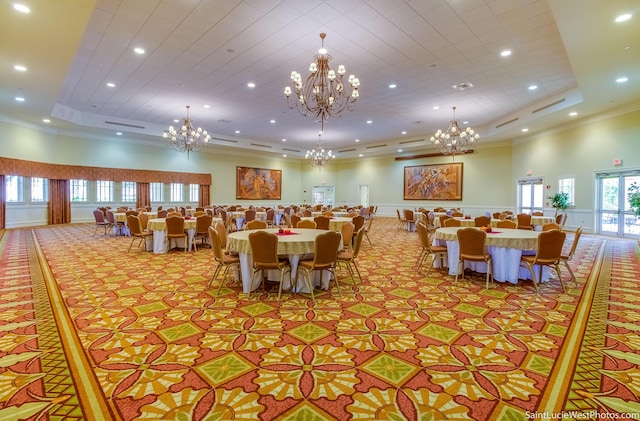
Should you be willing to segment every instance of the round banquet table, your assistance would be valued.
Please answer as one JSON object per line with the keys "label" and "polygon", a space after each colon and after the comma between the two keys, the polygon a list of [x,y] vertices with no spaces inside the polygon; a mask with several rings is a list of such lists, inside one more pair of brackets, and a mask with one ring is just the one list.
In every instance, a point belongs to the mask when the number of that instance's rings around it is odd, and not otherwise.
{"label": "round banquet table", "polygon": [[[329,223],[329,229],[337,232],[341,232],[342,226],[344,223],[353,221],[353,218],[347,217],[331,217]],[[302,217],[301,220],[314,220],[315,217]]]}
{"label": "round banquet table", "polygon": [[[179,238],[175,239],[172,239],[170,244],[166,244],[166,218],[154,218],[148,220],[147,227],[147,231],[153,231],[153,235],[152,238],[147,238],[146,250],[153,250],[154,253],[159,254],[165,253],[173,247],[184,248],[184,240]],[[196,218],[184,219],[184,228],[187,232],[188,238],[187,250],[191,250],[196,229],[197,220]],[[212,218],[212,226],[216,224],[216,222],[222,222],[222,218]]]}
{"label": "round banquet table", "polygon": [[[487,251],[492,256],[493,264],[493,276],[495,280],[504,282],[517,283],[519,279],[532,279],[528,268],[519,266],[522,254],[535,254],[539,232],[535,231],[500,228],[488,233],[486,241]],[[455,276],[458,270],[459,248],[457,231],[463,227],[449,227],[445,228],[439,228],[434,232],[434,245],[446,245],[448,250],[448,258],[449,274]],[[464,267],[480,273],[487,273],[487,263],[466,262]],[[547,282],[551,275],[551,269],[546,266],[542,268],[542,276],[540,276],[540,266],[536,265],[534,269],[540,282]],[[434,267],[439,267],[439,260],[435,260]]]}
{"label": "round banquet table", "polygon": [[[324,230],[293,228],[290,235],[280,235],[277,228],[262,230],[244,230],[231,233],[227,235],[227,251],[239,253],[243,292],[248,293],[258,288],[261,284],[261,279],[251,279],[253,262],[249,240],[249,234],[258,231],[264,231],[278,234],[278,255],[288,257],[291,264],[291,276],[286,276],[282,289],[291,288],[291,278],[295,279],[298,263],[301,258],[311,258],[314,253],[316,236],[328,232]],[[322,279],[315,275],[313,281],[314,285],[326,290],[331,276],[327,271],[323,271]],[[268,279],[279,281],[280,277],[279,271],[268,271]],[[301,281],[297,291],[305,292],[305,285]]]}

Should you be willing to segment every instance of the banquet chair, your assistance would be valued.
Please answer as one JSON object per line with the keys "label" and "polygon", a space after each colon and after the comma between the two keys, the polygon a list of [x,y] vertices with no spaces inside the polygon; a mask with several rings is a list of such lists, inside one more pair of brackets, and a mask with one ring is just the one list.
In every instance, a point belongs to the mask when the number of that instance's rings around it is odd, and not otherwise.
{"label": "banquet chair", "polygon": [[406,220],[404,217],[404,212],[401,216],[400,210],[398,209],[396,209],[398,220],[398,222],[397,229],[401,229],[405,227],[406,227]]}
{"label": "banquet chair", "polygon": [[446,219],[445,218],[443,227],[461,227],[461,221],[458,219],[451,217],[451,218]]}
{"label": "banquet chair", "polygon": [[515,221],[509,220],[504,219],[497,222],[496,225],[497,228],[501,228],[516,229],[517,227],[517,225]]}
{"label": "banquet chair", "polygon": [[178,211],[167,211],[167,217],[183,217],[183,215]]}
{"label": "banquet chair", "polygon": [[268,226],[266,221],[259,220],[253,219],[255,220],[250,221],[245,225],[245,229],[248,230],[266,229]]}
{"label": "banquet chair", "polygon": [[316,224],[316,229],[329,230],[330,220],[328,217],[320,215],[315,217],[314,220]]}
{"label": "banquet chair", "polygon": [[516,215],[517,221],[517,225],[518,223],[517,229],[528,230],[533,230],[533,227],[531,223],[531,215],[523,213],[521,213]]}
{"label": "banquet chair", "polygon": [[367,239],[367,240],[371,247],[372,245],[372,243],[368,234],[369,234],[374,218],[374,214],[370,214],[367,222],[363,228],[364,230],[364,235]]}
{"label": "banquet chair", "polygon": [[491,218],[487,216],[479,216],[474,218],[474,221],[475,227],[481,227],[486,226],[484,227],[490,226],[491,222]]}
{"label": "banquet chair", "polygon": [[312,212],[309,208],[303,210],[303,217],[310,217],[312,216]]}
{"label": "banquet chair", "polygon": [[206,214],[206,212],[204,211],[197,211],[196,212],[195,211],[193,215],[195,218],[199,218],[198,217]]}
{"label": "banquet chair", "polygon": [[431,264],[426,274],[427,277],[432,269],[437,258],[440,258],[440,267],[442,268],[446,267],[445,262],[448,251],[446,246],[433,246],[431,243],[427,226],[421,222],[417,222],[417,230],[420,243],[422,250],[418,258],[416,271],[419,273],[422,266],[427,259],[432,256]]}
{"label": "banquet chair", "polygon": [[147,231],[148,222],[149,216],[147,213],[143,212],[139,214],[138,217],[140,221],[141,227],[143,231]]}
{"label": "banquet chair", "polygon": [[273,209],[268,209],[266,212],[266,222],[268,227],[275,227],[275,210]]}
{"label": "banquet chair", "polygon": [[[264,231],[251,232],[248,237],[253,258],[253,262],[251,278],[251,285],[253,285],[253,279],[257,273],[261,276],[263,289],[264,291],[265,270],[276,270],[280,271],[280,280],[277,300],[280,300],[284,276],[287,272],[291,273],[291,268],[288,258],[278,257],[278,235]],[[252,294],[250,291],[248,297]]]}
{"label": "banquet chair", "polygon": [[438,217],[440,225],[440,227],[445,227],[444,222],[448,219],[453,218],[447,215],[441,215],[439,216]]}
{"label": "banquet chair", "polygon": [[343,242],[343,249],[350,249],[352,246],[351,241],[354,231],[354,227],[353,223],[349,222],[347,222],[341,225],[341,231]]}
{"label": "banquet chair", "polygon": [[166,210],[162,210],[162,209],[157,212],[157,218],[166,218],[168,213],[168,211]]}
{"label": "banquet chair", "polygon": [[256,219],[256,210],[254,209],[249,209],[244,211],[245,217],[244,223],[243,226],[246,227],[247,223]]}
{"label": "banquet chair", "polygon": [[315,304],[314,287],[311,277],[312,271],[320,271],[322,275],[325,270],[330,272],[336,282],[336,286],[338,291],[338,295],[340,296],[339,282],[334,272],[334,265],[335,267],[341,240],[341,234],[330,230],[315,237],[314,254],[313,259],[301,260],[299,262],[295,279],[295,284],[297,287],[298,277],[302,272],[310,292],[312,300]]}
{"label": "banquet chair", "polygon": [[316,222],[312,220],[308,220],[304,219],[306,220],[301,220],[298,222],[296,227],[299,228],[305,228],[316,229]]}
{"label": "banquet chair", "polygon": [[414,213],[412,210],[408,209],[403,210],[404,214],[404,218],[407,230],[412,230],[412,227],[415,226],[415,218]]}
{"label": "banquet chair", "polygon": [[240,271],[240,260],[238,255],[231,255],[223,253],[219,237],[217,231],[212,227],[208,228],[209,237],[212,247],[212,251],[214,255],[214,260],[218,262],[207,288],[210,288],[212,283],[217,277],[222,269],[224,268],[222,280],[221,279],[217,294],[219,295],[223,285],[224,285],[226,276],[230,268],[235,267]]}
{"label": "banquet chair", "polygon": [[456,232],[459,245],[459,254],[458,269],[456,272],[455,281],[457,282],[459,273],[462,272],[462,277],[464,280],[464,261],[477,262],[483,262],[487,264],[486,283],[486,289],[489,289],[489,279],[493,281],[492,268],[492,257],[486,250],[486,232],[475,228],[467,227],[469,228],[462,228]]}
{"label": "banquet chair", "polygon": [[534,213],[533,211],[531,215],[534,216],[544,216],[544,213],[539,211],[535,211]]}
{"label": "banquet chair", "polygon": [[550,223],[543,224],[541,230],[542,231],[547,231],[553,229],[562,230],[561,226],[558,224],[554,222],[548,222]]}
{"label": "banquet chair", "polygon": [[365,219],[362,215],[358,215],[352,218],[352,222],[354,225],[354,237],[360,229],[364,226]]}
{"label": "banquet chair", "polygon": [[167,249],[168,251],[169,249],[171,239],[183,238],[184,242],[184,248],[185,254],[189,247],[188,236],[184,229],[184,218],[180,216],[170,216],[166,218],[166,225],[167,231],[166,235]]}
{"label": "banquet chair", "polygon": [[138,248],[139,252],[143,244],[147,245],[146,244],[146,238],[153,235],[153,232],[143,231],[142,226],[140,220],[137,216],[133,215],[127,215],[127,224],[129,228],[132,239],[129,247],[127,252],[129,252],[136,238],[139,239]]}
{"label": "banquet chair", "polygon": [[568,216],[566,213],[561,213],[563,214],[558,214],[556,217],[556,223],[558,223],[561,227],[563,230]]}
{"label": "banquet chair", "polygon": [[196,212],[203,212],[205,211],[204,207],[198,206],[195,209]]}
{"label": "banquet chair", "polygon": [[116,229],[115,234],[121,233],[122,235],[122,228],[126,225],[122,222],[117,222],[115,218],[114,214],[111,210],[107,210],[107,214],[108,228],[112,228]]}
{"label": "banquet chair", "polygon": [[197,251],[196,242],[196,238],[201,238],[201,245],[205,245],[209,236],[208,233],[208,229],[212,224],[212,216],[205,214],[196,217],[196,230],[193,239],[193,246],[195,251]]}
{"label": "banquet chair", "polygon": [[505,218],[501,218],[502,213],[500,212],[494,212],[492,215],[493,219],[503,219]]}
{"label": "banquet chair", "polygon": [[539,265],[539,272],[542,273],[543,266],[554,267],[558,275],[562,288],[562,292],[566,291],[563,279],[560,272],[559,263],[561,260],[562,250],[566,236],[566,232],[561,231],[555,230],[544,231],[539,234],[537,242],[536,255],[523,255],[521,258],[521,266],[525,266],[530,272],[536,293],[539,294],[538,281],[534,267],[535,265]]}
{"label": "banquet chair", "polygon": [[139,213],[137,211],[133,210],[129,210],[125,212],[125,215],[128,216],[132,215],[134,216],[138,216]]}
{"label": "banquet chair", "polygon": [[565,265],[571,276],[570,280],[577,284],[577,280],[569,264],[569,262],[574,254],[577,248],[578,243],[582,233],[582,227],[578,227],[574,235],[574,239],[573,240],[572,245],[568,254],[560,254],[560,261]]}
{"label": "banquet chair", "polygon": [[347,270],[350,276],[350,278],[355,289],[357,289],[354,273],[354,267],[361,284],[363,281],[361,275],[355,261],[358,256],[364,235],[364,228],[362,228],[356,233],[355,242],[353,248],[349,248],[338,252],[336,262],[336,266],[344,266]]}
{"label": "banquet chair", "polygon": [[96,225],[93,236],[95,236],[96,232],[101,225],[104,229],[104,235],[108,234],[107,233],[107,228],[108,228],[110,224],[109,224],[108,220],[105,219],[105,215],[102,210],[98,209],[97,209],[93,211],[93,213]]}
{"label": "banquet chair", "polygon": [[455,218],[456,217],[464,217],[464,214],[462,212],[454,211],[456,212],[452,212],[451,216]]}
{"label": "banquet chair", "polygon": [[292,228],[296,228],[298,223],[301,219],[301,217],[296,214],[291,214],[289,218],[290,226]]}

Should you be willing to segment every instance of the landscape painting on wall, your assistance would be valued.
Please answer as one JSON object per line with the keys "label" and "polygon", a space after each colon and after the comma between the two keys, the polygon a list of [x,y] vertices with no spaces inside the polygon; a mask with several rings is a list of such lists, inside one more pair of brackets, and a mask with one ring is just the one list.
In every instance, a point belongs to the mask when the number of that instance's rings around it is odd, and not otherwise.
{"label": "landscape painting on wall", "polygon": [[236,198],[239,199],[264,200],[281,200],[281,189],[282,171],[278,170],[244,167],[237,167]]}
{"label": "landscape painting on wall", "polygon": [[462,200],[462,189],[463,163],[427,165],[404,167],[404,200]]}

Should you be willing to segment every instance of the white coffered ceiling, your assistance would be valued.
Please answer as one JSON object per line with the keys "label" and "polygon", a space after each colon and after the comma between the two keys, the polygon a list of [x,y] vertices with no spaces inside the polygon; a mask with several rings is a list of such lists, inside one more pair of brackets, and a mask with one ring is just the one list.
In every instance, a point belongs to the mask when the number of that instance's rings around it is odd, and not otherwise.
{"label": "white coffered ceiling", "polygon": [[[640,3],[636,0],[269,0],[41,0],[23,1],[33,10],[26,16],[11,9],[12,1],[2,0],[0,19],[1,82],[0,119],[40,126],[43,118],[51,119],[48,130],[85,137],[90,141],[116,138],[115,131],[123,133],[119,140],[162,145],[161,133],[177,118],[183,118],[188,104],[195,124],[207,129],[215,137],[211,150],[220,147],[256,150],[299,157],[316,144],[319,124],[288,108],[283,93],[293,69],[307,76],[309,64],[320,45],[319,33],[326,32],[325,46],[332,56],[332,69],[342,64],[362,82],[355,110],[326,123],[323,143],[340,157],[391,153],[402,147],[405,153],[433,152],[428,139],[434,131],[448,127],[454,105],[457,117],[481,134],[481,145],[520,139],[526,127],[530,134],[568,123],[570,111],[578,112],[579,119],[640,103]],[[636,14],[626,23],[613,22],[623,11]],[[475,87],[457,91],[452,85],[471,82]],[[14,64],[25,64],[28,72],[15,72]],[[622,86],[614,80],[625,75],[630,80]],[[145,48],[145,55],[134,54],[134,47]],[[513,52],[506,58],[499,55],[506,48]],[[26,99],[19,104],[13,99],[19,95]]]}

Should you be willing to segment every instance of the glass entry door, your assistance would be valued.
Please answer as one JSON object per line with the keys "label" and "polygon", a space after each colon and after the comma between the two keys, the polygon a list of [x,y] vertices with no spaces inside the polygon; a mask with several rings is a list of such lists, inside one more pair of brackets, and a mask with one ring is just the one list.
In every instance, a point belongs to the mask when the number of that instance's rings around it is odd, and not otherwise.
{"label": "glass entry door", "polygon": [[334,206],[335,204],[335,186],[313,186],[312,189],[313,205],[320,204],[325,206],[329,205]]}
{"label": "glass entry door", "polygon": [[605,173],[597,174],[598,204],[596,211],[597,216],[596,233],[636,238],[640,235],[640,219],[634,215],[629,205],[627,194],[627,190],[632,183],[640,184],[640,171],[635,171],[631,172]]}
{"label": "glass entry door", "polygon": [[518,212],[530,214],[537,211],[543,211],[544,201],[543,179],[539,178],[532,179],[518,180]]}

